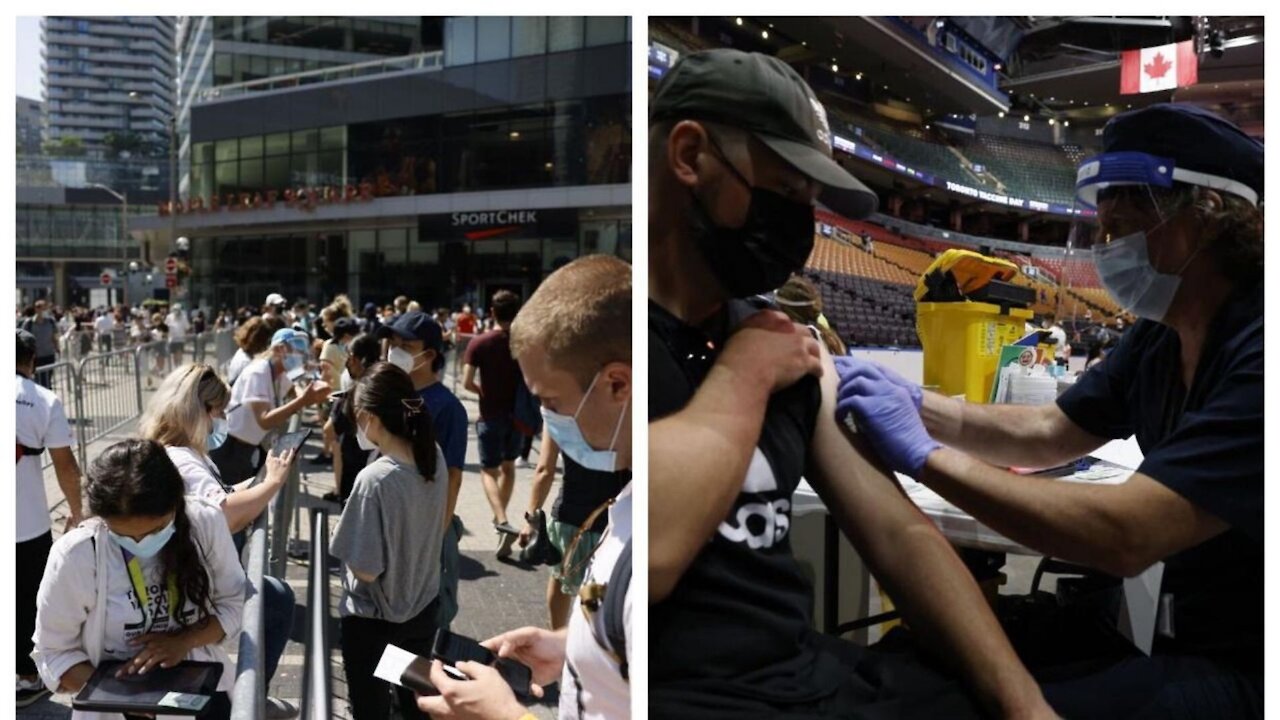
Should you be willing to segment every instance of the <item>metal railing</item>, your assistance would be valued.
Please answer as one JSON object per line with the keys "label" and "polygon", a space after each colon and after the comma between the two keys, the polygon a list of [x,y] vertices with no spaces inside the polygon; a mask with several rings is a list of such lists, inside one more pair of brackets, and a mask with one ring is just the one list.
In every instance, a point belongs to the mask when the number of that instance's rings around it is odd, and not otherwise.
{"label": "metal railing", "polygon": [[[68,422],[75,430],[77,459],[82,469],[88,465],[88,445],[104,438],[140,417],[145,408],[144,391],[153,389],[154,385],[181,362],[205,362],[222,371],[235,351],[231,329],[193,335],[181,341],[155,341],[99,353],[85,352],[79,332],[65,337],[71,339],[71,351],[64,353],[62,361],[35,368],[34,380],[53,391],[62,402]],[[42,461],[42,468],[49,468],[53,461],[47,454]]]}
{"label": "metal railing", "polygon": [[[241,633],[239,640],[235,683],[231,695],[231,719],[236,720],[260,720],[265,716],[266,688],[264,649],[263,643],[265,632],[263,597],[267,560],[267,539],[268,521],[266,513],[261,513],[250,528],[245,549],[247,585]],[[260,473],[254,484],[261,481],[264,473]]]}
{"label": "metal railing", "polygon": [[[271,505],[271,516],[270,574],[275,577],[285,577],[289,546],[289,530],[292,524],[291,519],[295,509],[299,480],[299,459],[291,463],[288,477],[283,488],[278,491]],[[290,419],[287,432],[295,432],[301,427],[301,413],[293,415]]]}
{"label": "metal railing", "polygon": [[210,88],[200,91],[195,99],[197,104],[236,97],[257,91],[274,90],[405,71],[428,70],[439,70],[443,68],[443,51],[431,51],[413,55],[377,60],[280,75]]}
{"label": "metal railing", "polygon": [[136,350],[124,349],[86,356],[77,364],[78,390],[75,394],[77,409],[77,432],[82,454],[86,451],[88,444],[97,441],[141,415],[143,408],[141,391],[141,376]]}
{"label": "metal railing", "polygon": [[330,667],[329,608],[329,597],[328,510],[323,508],[315,508],[311,516],[311,545],[307,603],[310,614],[308,627],[301,710],[300,717],[304,720],[329,720],[331,716],[331,700],[332,692]]}

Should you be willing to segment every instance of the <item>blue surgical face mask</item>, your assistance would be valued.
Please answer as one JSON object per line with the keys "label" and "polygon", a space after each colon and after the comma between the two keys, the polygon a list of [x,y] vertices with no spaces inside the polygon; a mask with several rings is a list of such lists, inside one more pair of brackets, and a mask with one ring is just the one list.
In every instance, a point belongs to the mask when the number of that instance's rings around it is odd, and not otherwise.
{"label": "blue surgical face mask", "polygon": [[113,540],[122,548],[134,556],[145,559],[155,556],[168,542],[172,537],[175,531],[174,520],[171,521],[163,528],[146,536],[140,541],[108,531]]}
{"label": "blue surgical face mask", "polygon": [[212,427],[206,441],[206,449],[210,451],[214,450],[223,445],[228,435],[228,428],[226,419],[222,417],[215,417],[210,419],[212,420]]}
{"label": "blue surgical face mask", "polygon": [[605,472],[614,472],[616,468],[616,453],[613,449],[622,426],[629,400],[623,404],[608,450],[597,450],[590,445],[585,438],[578,423],[577,418],[599,379],[598,372],[572,417],[559,414],[544,407],[541,410],[545,425],[553,440],[564,453],[575,462],[587,469]]}
{"label": "blue surgical face mask", "polygon": [[1158,322],[1165,317],[1180,285],[1182,274],[1199,252],[1195,251],[1175,274],[1161,273],[1152,266],[1148,253],[1148,231],[1139,231],[1093,248],[1094,262],[1102,283],[1120,306],[1137,316]]}

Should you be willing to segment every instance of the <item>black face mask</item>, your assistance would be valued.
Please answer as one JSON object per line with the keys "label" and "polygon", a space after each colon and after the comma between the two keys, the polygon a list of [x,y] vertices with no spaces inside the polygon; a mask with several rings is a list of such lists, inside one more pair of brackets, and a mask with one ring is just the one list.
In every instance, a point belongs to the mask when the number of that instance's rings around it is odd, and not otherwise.
{"label": "black face mask", "polygon": [[775,192],[752,186],[725,157],[713,139],[718,157],[736,179],[751,191],[751,199],[745,222],[739,228],[727,228],[716,225],[697,196],[693,194],[693,210],[690,222],[693,237],[705,261],[730,297],[742,298],[774,290],[779,287],[794,273],[802,268],[810,255],[814,244],[814,210],[811,204],[792,201]]}

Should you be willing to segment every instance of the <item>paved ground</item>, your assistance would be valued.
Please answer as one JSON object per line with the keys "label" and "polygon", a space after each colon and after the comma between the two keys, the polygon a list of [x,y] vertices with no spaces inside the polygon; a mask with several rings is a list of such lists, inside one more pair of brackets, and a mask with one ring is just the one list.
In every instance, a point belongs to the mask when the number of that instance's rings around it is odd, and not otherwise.
{"label": "paved ground", "polygon": [[[460,575],[460,611],[452,626],[455,632],[482,640],[505,630],[526,625],[546,624],[545,593],[547,571],[495,559],[496,537],[491,528],[491,512],[483,493],[478,464],[478,450],[472,425],[464,480],[457,511],[468,530],[462,541],[463,558]],[[271,695],[299,703],[301,695],[306,631],[309,563],[303,559],[290,559],[285,577],[297,596],[293,633],[269,691]],[[331,469],[311,464],[305,458],[313,455],[319,443],[312,441],[300,466],[299,507],[323,506],[332,508],[331,528],[336,525],[338,508],[318,498],[335,487]],[[344,675],[337,640],[336,608],[341,594],[341,581],[336,574],[330,576],[329,592],[332,621],[330,666],[334,718],[349,718]],[[22,720],[64,720],[70,717],[70,696],[58,695],[17,712]],[[66,513],[52,469],[46,470],[46,482],[56,537],[60,532]],[[532,475],[532,467],[517,469],[517,487],[512,501],[513,517],[518,517],[526,506]],[[106,445],[128,436],[137,426],[132,421],[102,440],[87,445],[90,459]],[[302,510],[296,532],[295,549],[308,549],[301,539],[310,537],[308,513]],[[557,696],[553,693],[531,711],[540,718],[554,718]],[[102,386],[99,393],[135,393],[130,382]],[[474,396],[463,391],[459,394],[472,418],[478,414]],[[234,660],[236,648],[233,642],[227,646]],[[536,449],[531,459],[536,463]]]}

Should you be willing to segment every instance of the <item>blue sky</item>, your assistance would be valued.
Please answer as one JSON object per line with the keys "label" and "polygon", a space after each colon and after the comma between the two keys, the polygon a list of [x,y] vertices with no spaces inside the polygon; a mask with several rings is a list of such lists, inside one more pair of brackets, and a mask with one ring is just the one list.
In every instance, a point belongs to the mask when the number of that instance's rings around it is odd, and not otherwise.
{"label": "blue sky", "polygon": [[40,100],[41,92],[40,50],[41,46],[39,24],[40,17],[17,17],[17,34],[16,91],[17,95]]}

